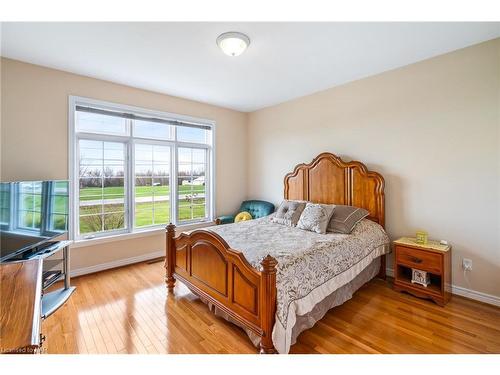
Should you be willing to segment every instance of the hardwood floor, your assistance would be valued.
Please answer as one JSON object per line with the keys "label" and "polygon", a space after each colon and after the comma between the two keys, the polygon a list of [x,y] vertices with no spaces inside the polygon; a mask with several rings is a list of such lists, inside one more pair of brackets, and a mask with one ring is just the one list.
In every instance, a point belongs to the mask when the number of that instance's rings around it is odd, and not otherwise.
{"label": "hardwood floor", "polygon": [[[167,294],[163,279],[164,271],[162,261],[151,264],[143,263],[75,278],[72,283],[78,287],[68,303],[43,323],[42,330],[47,337],[44,347],[48,353],[253,353],[257,352],[244,332],[237,327],[213,315],[203,303],[178,281],[174,296]],[[350,301],[329,311],[325,317],[313,327],[300,335],[297,343],[291,349],[291,353],[500,353],[500,308],[454,296],[444,309],[431,302],[393,291],[390,283],[375,279],[360,289]]]}

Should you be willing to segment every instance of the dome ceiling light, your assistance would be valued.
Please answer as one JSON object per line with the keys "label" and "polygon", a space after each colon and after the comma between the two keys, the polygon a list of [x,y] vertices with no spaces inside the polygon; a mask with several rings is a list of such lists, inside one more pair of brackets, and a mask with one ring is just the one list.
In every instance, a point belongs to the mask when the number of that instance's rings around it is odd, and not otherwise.
{"label": "dome ceiling light", "polygon": [[227,32],[218,36],[217,41],[216,39],[217,44],[226,55],[231,56],[238,56],[242,54],[246,50],[250,43],[249,37],[242,33],[238,32]]}

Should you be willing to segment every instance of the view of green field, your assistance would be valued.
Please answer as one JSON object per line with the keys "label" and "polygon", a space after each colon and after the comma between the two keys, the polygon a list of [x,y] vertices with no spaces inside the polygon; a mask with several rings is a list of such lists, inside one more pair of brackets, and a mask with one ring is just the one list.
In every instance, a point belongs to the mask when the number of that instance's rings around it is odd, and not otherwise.
{"label": "view of green field", "polygon": [[[124,228],[125,224],[124,205],[115,201],[101,205],[101,200],[124,199],[124,187],[116,187],[94,188],[80,188],[80,201],[88,203],[80,206],[80,233],[85,234],[103,230],[110,230]],[[169,186],[136,186],[135,191],[136,202],[135,207],[135,227],[145,227],[153,225],[164,225],[170,221],[170,202],[166,199],[170,192]],[[180,221],[188,220],[205,217],[205,197],[196,198],[196,195],[205,193],[205,185],[179,185],[178,192],[181,197],[179,202],[178,213]],[[95,200],[96,204],[87,204]],[[101,210],[105,214],[101,216]]]}

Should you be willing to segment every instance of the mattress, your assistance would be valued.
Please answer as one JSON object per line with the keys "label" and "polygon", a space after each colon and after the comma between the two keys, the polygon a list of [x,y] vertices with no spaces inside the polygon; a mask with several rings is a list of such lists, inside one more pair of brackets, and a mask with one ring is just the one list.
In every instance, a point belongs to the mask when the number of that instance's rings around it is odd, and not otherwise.
{"label": "mattress", "polygon": [[277,286],[277,303],[276,320],[272,336],[274,346],[279,353],[287,353],[293,341],[294,326],[302,321],[297,317],[303,317],[314,311],[315,307],[341,287],[350,283],[378,258],[389,251],[389,238],[381,226],[367,219],[362,220],[349,235],[333,233],[320,234],[271,222],[271,215],[264,218],[238,223],[204,228],[221,235],[231,248],[241,251],[245,257],[254,268],[261,270],[260,261],[269,254],[278,261],[276,278]]}

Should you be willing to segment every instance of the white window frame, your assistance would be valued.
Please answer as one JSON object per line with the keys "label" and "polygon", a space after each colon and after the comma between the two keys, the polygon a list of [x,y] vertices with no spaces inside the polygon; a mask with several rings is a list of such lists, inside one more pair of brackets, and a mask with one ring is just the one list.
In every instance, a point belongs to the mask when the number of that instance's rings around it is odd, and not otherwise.
{"label": "white window frame", "polygon": [[[215,136],[216,132],[215,121],[195,117],[164,112],[76,96],[69,96],[68,120],[69,172],[69,234],[71,239],[79,241],[91,241],[98,238],[117,237],[129,234],[156,231],[164,226],[163,224],[150,226],[142,228],[135,228],[134,198],[133,189],[135,185],[134,157],[135,143],[156,144],[170,147],[170,160],[171,166],[169,183],[170,187],[170,197],[176,200],[175,204],[171,199],[170,210],[170,221],[180,227],[200,223],[211,223],[216,216],[215,207]],[[87,235],[78,235],[79,217],[77,217],[79,210],[79,171],[78,167],[79,155],[78,145],[80,139],[99,140],[114,142],[124,142],[126,146],[125,155],[126,164],[125,173],[125,192],[126,228]],[[177,139],[163,140],[134,137],[133,131],[132,120],[126,120],[130,129],[129,135],[123,136],[80,132],[76,132],[76,106],[85,106],[114,111],[129,112],[134,114],[202,125],[210,128],[211,139],[209,139],[209,144],[202,144],[178,141]],[[209,184],[205,184],[205,193],[206,205],[208,212],[205,219],[184,221],[178,222],[177,213],[178,204],[177,179],[177,147],[198,148],[207,149],[207,166],[205,174]]]}

